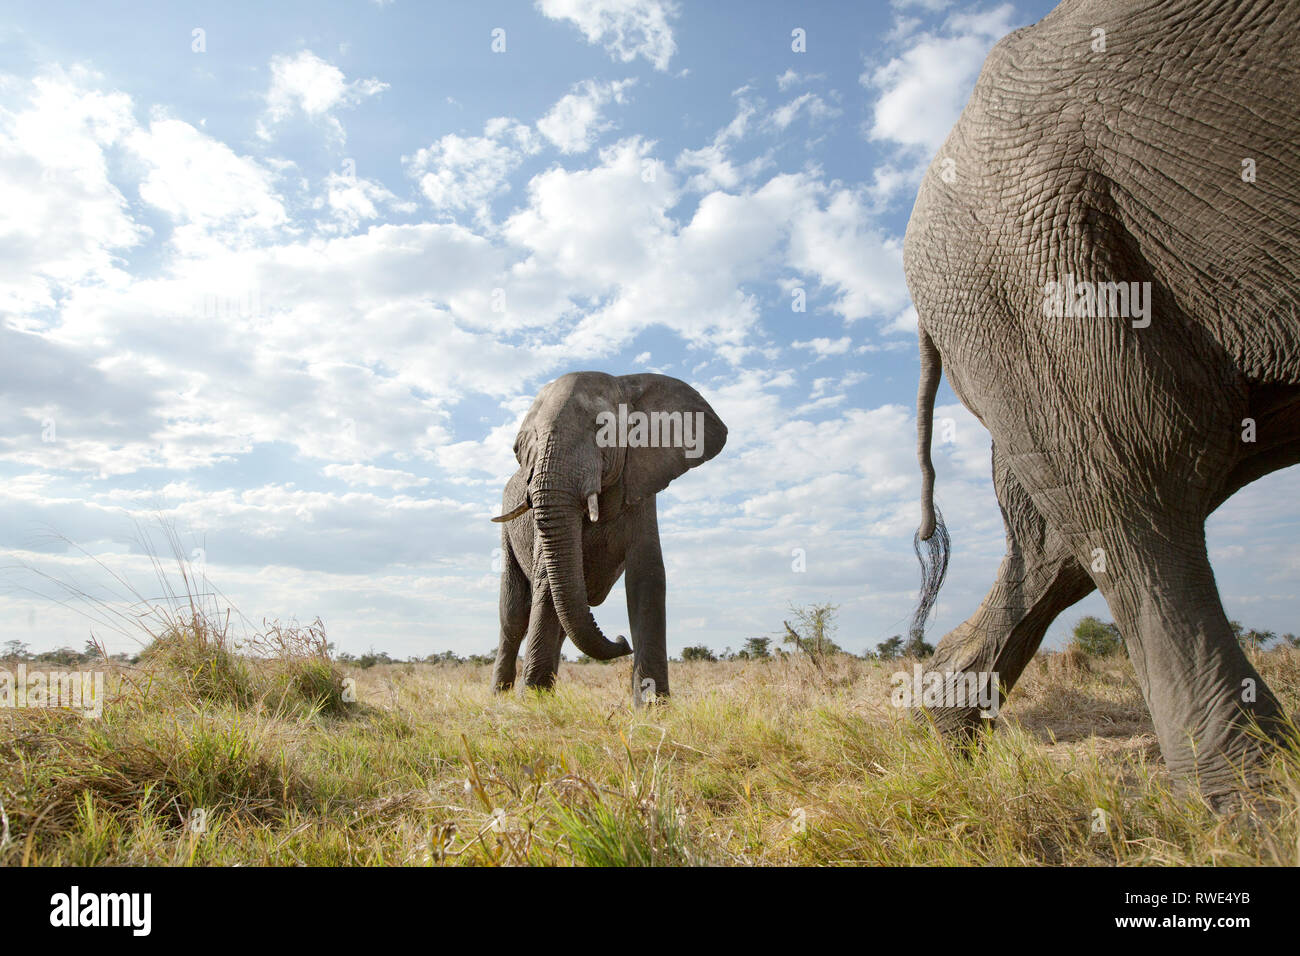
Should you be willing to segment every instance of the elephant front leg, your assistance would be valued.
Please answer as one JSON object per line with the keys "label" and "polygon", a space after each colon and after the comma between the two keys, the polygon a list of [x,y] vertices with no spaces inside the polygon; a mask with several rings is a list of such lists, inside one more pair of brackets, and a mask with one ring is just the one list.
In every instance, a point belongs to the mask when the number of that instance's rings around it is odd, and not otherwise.
{"label": "elephant front leg", "polygon": [[543,690],[553,689],[557,681],[561,650],[564,634],[544,571],[539,570],[533,582],[532,599],[529,617],[524,667],[524,685],[530,689]]}
{"label": "elephant front leg", "polygon": [[[999,568],[997,580],[975,613],[941,640],[925,670],[944,675],[945,701],[970,701],[972,684],[1000,705],[1038,649],[1049,625],[1060,613],[1090,593],[1096,586],[1067,543],[1048,526],[995,447],[993,453],[993,479],[1007,532],[1007,552]],[[917,716],[931,722],[946,735],[969,737],[982,721],[980,705],[928,707]]]}
{"label": "elephant front leg", "polygon": [[634,704],[640,706],[669,696],[668,661],[666,646],[666,581],[654,504],[649,503],[630,544],[627,557],[625,586],[633,647],[632,691]]}
{"label": "elephant front leg", "polygon": [[497,692],[511,689],[515,682],[518,651],[528,629],[531,600],[531,586],[526,576],[513,555],[507,536],[503,532],[502,555],[503,564],[499,600],[500,635],[498,649],[493,671],[492,686]]}
{"label": "elephant front leg", "polygon": [[[970,701],[970,688],[977,688],[1000,706],[1039,647],[1049,625],[1060,613],[1095,589],[1093,583],[1070,550],[1060,543],[1048,551],[1026,553],[1017,546],[1003,558],[997,581],[974,614],[941,640],[932,659],[926,664],[926,671],[944,674],[945,701]],[[945,735],[968,736],[982,723],[982,706],[926,707],[924,714]]]}

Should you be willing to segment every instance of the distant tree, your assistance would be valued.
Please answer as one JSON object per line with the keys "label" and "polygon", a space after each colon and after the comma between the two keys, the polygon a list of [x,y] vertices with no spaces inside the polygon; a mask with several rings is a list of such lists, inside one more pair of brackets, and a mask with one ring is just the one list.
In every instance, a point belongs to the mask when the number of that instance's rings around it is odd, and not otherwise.
{"label": "distant tree", "polygon": [[769,648],[772,639],[764,637],[750,637],[738,655],[746,659],[763,659],[772,657]]}
{"label": "distant tree", "polygon": [[708,647],[704,645],[697,645],[683,648],[681,658],[684,661],[702,661],[715,662],[717,658],[713,651]]}
{"label": "distant tree", "polygon": [[901,635],[895,635],[890,638],[878,644],[875,654],[877,658],[883,661],[890,661],[895,660],[902,655],[904,647],[904,641]]}
{"label": "distant tree", "polygon": [[11,639],[4,643],[3,657],[7,659],[21,660],[26,659],[29,655],[29,645],[17,639]]}
{"label": "distant tree", "polygon": [[1119,651],[1123,645],[1121,636],[1116,625],[1110,622],[1105,622],[1094,616],[1084,616],[1076,625],[1072,634],[1072,644],[1085,654],[1096,657],[1106,657]]}
{"label": "distant tree", "polygon": [[[1241,622],[1236,620],[1230,620],[1229,624],[1235,637],[1243,647],[1261,649],[1267,644],[1278,639],[1278,635],[1274,631],[1250,629],[1245,628]],[[1288,642],[1289,646],[1298,646],[1287,641],[1287,636],[1283,636],[1283,640]]]}
{"label": "distant tree", "polygon": [[903,655],[916,658],[926,658],[933,655],[935,651],[934,646],[924,640],[923,634],[919,631],[912,634],[904,645],[902,651]]}
{"label": "distant tree", "polygon": [[64,646],[54,650],[40,653],[35,656],[35,661],[42,663],[50,663],[60,665],[73,665],[83,662],[83,655],[72,648]]}
{"label": "distant tree", "polygon": [[805,606],[790,605],[790,611],[796,622],[794,626],[785,621],[786,632],[783,643],[792,644],[819,662],[831,654],[842,653],[842,649],[834,642],[832,635],[839,629],[835,619],[839,606],[828,603]]}
{"label": "distant tree", "polygon": [[1256,649],[1261,649],[1273,641],[1277,640],[1277,636],[1275,632],[1268,630],[1261,631],[1252,628],[1247,630],[1239,636],[1239,640],[1244,646]]}
{"label": "distant tree", "polygon": [[377,652],[373,649],[355,659],[357,666],[363,669],[367,669],[380,664],[390,664],[394,663],[393,659],[384,651]]}
{"label": "distant tree", "polygon": [[1300,637],[1292,633],[1286,633],[1281,636],[1281,639],[1288,647],[1300,649]]}

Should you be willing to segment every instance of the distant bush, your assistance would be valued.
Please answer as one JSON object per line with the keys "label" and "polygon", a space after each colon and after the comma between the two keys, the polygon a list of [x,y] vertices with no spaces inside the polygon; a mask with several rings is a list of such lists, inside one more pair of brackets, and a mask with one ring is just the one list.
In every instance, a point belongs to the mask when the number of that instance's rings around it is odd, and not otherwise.
{"label": "distant bush", "polygon": [[832,636],[839,627],[835,620],[839,605],[827,603],[805,606],[790,605],[790,609],[796,625],[784,621],[785,633],[784,643],[795,645],[817,663],[829,656],[843,652]]}
{"label": "distant bush", "polygon": [[695,661],[702,661],[717,662],[717,655],[708,647],[704,645],[698,645],[683,648],[681,658],[684,662]]}
{"label": "distant bush", "polygon": [[1110,622],[1105,622],[1094,616],[1084,616],[1076,625],[1073,631],[1071,645],[1086,655],[1094,657],[1107,657],[1120,651],[1123,646],[1122,638],[1116,625]]}
{"label": "distant bush", "polygon": [[911,635],[903,648],[903,655],[916,658],[926,658],[932,656],[935,651],[935,647],[925,640],[922,634],[918,632]]}
{"label": "distant bush", "polygon": [[875,652],[869,655],[873,658],[885,661],[896,660],[904,654],[904,641],[901,635],[895,635],[890,638],[878,644]]}

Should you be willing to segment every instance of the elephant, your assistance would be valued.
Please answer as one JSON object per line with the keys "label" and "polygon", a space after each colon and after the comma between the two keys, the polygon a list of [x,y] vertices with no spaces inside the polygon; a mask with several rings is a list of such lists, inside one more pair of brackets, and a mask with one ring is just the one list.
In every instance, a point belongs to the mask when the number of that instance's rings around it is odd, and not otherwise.
{"label": "elephant", "polygon": [[1153,721],[1164,760],[1179,789],[1222,804],[1258,778],[1274,741],[1290,738],[1294,727],[1239,645],[1222,607],[1207,551],[1204,521],[1232,493],[1262,476],[1300,461],[1300,255],[1300,73],[1295,59],[1300,3],[1221,0],[1066,0],[1039,22],[1005,36],[989,53],[968,103],[924,175],[906,231],[903,266],[917,312],[920,365],[917,414],[923,516],[916,537],[925,583],[913,627],[923,627],[947,565],[947,536],[935,504],[931,438],[936,391],[944,371],[956,395],[992,435],[992,478],[1006,529],[1006,551],[994,584],[972,616],[942,638],[929,667],[950,695],[925,715],[947,736],[968,737],[979,724],[978,710],[960,698],[958,683],[993,679],[1009,692],[1058,614],[1098,588],[1115,618]]}
{"label": "elephant", "polygon": [[[691,386],[673,377],[650,373],[616,376],[588,370],[567,374],[543,386],[519,428],[513,451],[520,467],[505,486],[502,516],[502,568],[499,603],[500,634],[492,681],[499,692],[514,686],[519,645],[527,637],[523,682],[528,688],[549,689],[555,685],[565,635],[587,656],[602,661],[633,653],[632,695],[636,704],[669,696],[666,641],[665,576],[657,519],[656,495],[682,474],[717,456],[726,442],[727,428],[705,399]],[[632,647],[622,635],[611,641],[603,633],[589,608],[600,605],[626,568],[626,592]]]}

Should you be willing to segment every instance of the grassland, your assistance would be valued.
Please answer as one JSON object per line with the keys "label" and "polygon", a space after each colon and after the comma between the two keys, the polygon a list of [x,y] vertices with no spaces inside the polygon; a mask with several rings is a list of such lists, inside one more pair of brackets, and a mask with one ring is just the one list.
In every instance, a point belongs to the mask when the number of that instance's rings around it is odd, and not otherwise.
{"label": "grassland", "polygon": [[[492,695],[485,666],[400,664],[349,671],[317,651],[282,647],[278,655],[250,658],[181,633],[157,643],[137,666],[110,664],[106,710],[97,720],[55,710],[0,709],[0,804],[4,805],[1,864],[292,865],[659,865],[1022,864],[1219,865],[1300,863],[1300,759],[1280,754],[1251,811],[1215,816],[1198,799],[1174,796],[1129,663],[1060,653],[1035,660],[980,749],[965,756],[945,747],[889,704],[890,674],[912,662],[876,663],[840,656],[818,671],[803,657],[674,665],[672,702],[637,711],[628,706],[629,664],[565,664],[556,693]],[[1281,649],[1255,654],[1258,666],[1293,714],[1300,703],[1300,651]]]}

